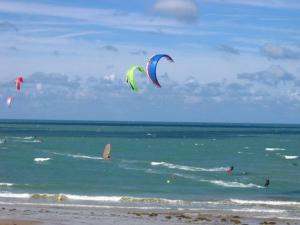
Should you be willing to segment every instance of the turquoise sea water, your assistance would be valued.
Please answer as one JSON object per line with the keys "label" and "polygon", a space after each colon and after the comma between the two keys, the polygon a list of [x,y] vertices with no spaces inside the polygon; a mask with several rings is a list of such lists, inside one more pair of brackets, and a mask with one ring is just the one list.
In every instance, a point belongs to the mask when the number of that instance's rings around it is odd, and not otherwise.
{"label": "turquoise sea water", "polygon": [[[246,212],[259,212],[285,216],[299,216],[300,204],[300,125],[233,124],[128,123],[108,122],[73,122],[51,121],[0,121],[0,201],[18,201],[35,203],[48,202],[60,204],[56,198],[61,192],[65,198],[63,203],[79,204],[109,205],[114,206],[160,207],[196,209],[201,208],[215,210],[227,208],[234,211],[242,209]],[[101,158],[103,148],[106,143],[112,143],[112,160],[106,162]],[[236,168],[231,176],[226,173],[226,169],[232,165]],[[264,188],[265,178],[271,179],[269,189]]]}

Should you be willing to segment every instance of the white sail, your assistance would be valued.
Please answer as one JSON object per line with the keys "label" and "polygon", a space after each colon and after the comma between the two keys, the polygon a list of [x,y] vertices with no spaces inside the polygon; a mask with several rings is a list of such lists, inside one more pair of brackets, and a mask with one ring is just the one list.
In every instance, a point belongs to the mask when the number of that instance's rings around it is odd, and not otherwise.
{"label": "white sail", "polygon": [[110,157],[111,151],[111,144],[107,144],[104,149],[103,152],[103,159],[108,160],[109,160],[111,156]]}

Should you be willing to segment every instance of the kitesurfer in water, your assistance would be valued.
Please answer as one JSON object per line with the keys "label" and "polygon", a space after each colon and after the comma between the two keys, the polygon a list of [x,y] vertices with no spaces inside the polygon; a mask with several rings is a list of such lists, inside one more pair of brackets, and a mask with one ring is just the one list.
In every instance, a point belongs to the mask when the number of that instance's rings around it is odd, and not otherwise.
{"label": "kitesurfer in water", "polygon": [[234,169],[234,166],[230,166],[228,170],[227,171],[228,174],[231,175]]}
{"label": "kitesurfer in water", "polygon": [[265,186],[264,184],[265,188],[269,188],[268,187],[270,183],[270,181],[268,177],[265,182]]}

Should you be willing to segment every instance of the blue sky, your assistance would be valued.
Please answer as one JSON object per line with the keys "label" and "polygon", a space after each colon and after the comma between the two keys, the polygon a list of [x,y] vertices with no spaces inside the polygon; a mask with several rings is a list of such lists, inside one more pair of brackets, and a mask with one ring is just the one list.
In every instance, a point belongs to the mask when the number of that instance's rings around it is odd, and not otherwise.
{"label": "blue sky", "polygon": [[[134,0],[127,1],[115,0],[63,0],[0,0],[0,97],[1,101],[0,118],[116,120],[174,121],[300,123],[300,2],[296,0]],[[175,63],[161,62],[158,69],[158,78],[162,85],[161,89],[156,88],[144,77],[137,75],[137,82],[141,91],[134,94],[125,82],[126,71],[133,65],[145,65],[149,57],[157,53],[167,53],[174,58]],[[26,78],[21,94],[14,91],[14,78],[20,73]],[[16,96],[12,109],[6,109],[5,100],[8,95]]]}

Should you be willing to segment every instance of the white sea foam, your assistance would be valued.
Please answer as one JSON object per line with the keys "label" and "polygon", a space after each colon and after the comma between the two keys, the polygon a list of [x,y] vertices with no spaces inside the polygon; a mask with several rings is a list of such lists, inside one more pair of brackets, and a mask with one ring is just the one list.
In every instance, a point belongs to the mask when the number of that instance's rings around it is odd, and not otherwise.
{"label": "white sea foam", "polygon": [[32,136],[28,136],[23,138],[25,140],[31,140],[35,138]]}
{"label": "white sea foam", "polygon": [[24,140],[18,142],[29,143],[41,143],[41,141],[36,139],[37,140]]}
{"label": "white sea foam", "polygon": [[38,194],[20,193],[0,192],[0,197],[7,198],[28,198],[39,199],[37,198],[46,199],[56,199],[57,196],[61,196],[66,198],[66,199],[78,201],[89,201],[108,202],[120,202],[122,198],[121,196],[87,196],[81,195],[63,194],[65,193],[60,194],[56,194],[42,193]]}
{"label": "white sea foam", "polygon": [[104,158],[100,157],[91,156],[81,155],[76,155],[68,154],[68,156],[75,158],[91,159],[96,160],[100,160]]}
{"label": "white sea foam", "polygon": [[91,196],[77,195],[65,194],[61,194],[69,199],[74,200],[86,201],[90,201],[113,202],[120,202],[122,198],[121,196]]}
{"label": "white sea foam", "polygon": [[264,187],[251,183],[246,184],[238,182],[233,182],[218,180],[204,180],[202,181],[206,181],[210,183],[215,184],[219,186],[227,187],[240,188],[262,188]]}
{"label": "white sea foam", "polygon": [[271,148],[269,147],[264,149],[267,151],[284,151],[287,149],[283,148]]}
{"label": "white sea foam", "polygon": [[280,216],[276,218],[279,218],[277,219],[288,220],[300,220],[300,218],[298,217],[294,217],[284,216]]}
{"label": "white sea foam", "polygon": [[34,158],[34,161],[38,163],[45,162],[51,160],[51,158]]}
{"label": "white sea foam", "polygon": [[[4,138],[15,139],[24,139],[24,137],[14,136],[7,136]],[[25,138],[26,138],[26,137],[25,136]]]}
{"label": "white sea foam", "polygon": [[246,184],[238,182],[225,181],[219,180],[212,180],[200,179],[195,176],[191,175],[186,175],[175,173],[174,174],[174,175],[188,179],[191,179],[200,182],[204,182],[213,184],[224,187],[235,188],[264,188],[264,187],[251,183]]}
{"label": "white sea foam", "polygon": [[0,183],[0,187],[3,186],[10,187],[8,186],[13,186],[15,184],[11,183]]}
{"label": "white sea foam", "polygon": [[0,192],[0,197],[5,198],[23,198],[27,199],[31,197],[32,196],[28,193],[16,193],[4,192]]}
{"label": "white sea foam", "polygon": [[66,154],[54,152],[52,152],[53,154],[57,155],[70,157],[75,158],[89,159],[96,160],[101,160],[104,158],[100,157],[90,156],[78,154]]}
{"label": "white sea foam", "polygon": [[38,194],[20,193],[0,192],[0,197],[7,198],[28,198],[37,199],[51,199],[56,200],[58,196],[60,196],[64,199],[66,200],[94,202],[129,202],[134,203],[132,202],[141,203],[155,203],[174,204],[182,204],[185,202],[181,200],[175,200],[159,198],[142,198],[127,196],[89,196],[83,195],[63,194],[65,193],[57,194],[42,193]]}
{"label": "white sea foam", "polygon": [[242,205],[262,205],[279,206],[300,206],[300,202],[290,201],[273,201],[251,200],[246,200],[234,199],[230,199],[231,202],[236,203]]}
{"label": "white sea foam", "polygon": [[140,207],[130,206],[118,206],[100,205],[94,205],[76,204],[66,204],[59,202],[61,203],[42,203],[16,202],[1,202],[0,200],[0,204],[5,205],[21,205],[40,206],[48,206],[63,207],[82,208],[96,208],[115,209],[137,209],[148,210],[152,210],[156,209],[157,210],[169,210],[172,208],[155,206],[154,207],[150,206],[145,207],[145,206]]}
{"label": "white sea foam", "polygon": [[178,165],[170,163],[164,162],[151,162],[151,165],[154,166],[161,166],[166,167],[172,169],[176,169],[188,171],[194,171],[213,172],[217,172],[226,171],[227,169],[226,167],[208,168],[195,167],[182,165]]}
{"label": "white sea foam", "polygon": [[16,139],[12,141],[14,142],[29,143],[41,143],[41,140],[36,139],[32,140],[28,139]]}
{"label": "white sea foam", "polygon": [[286,159],[295,159],[299,157],[300,156],[292,156],[284,155],[282,156]]}
{"label": "white sea foam", "polygon": [[121,198],[121,201],[125,202],[129,202],[146,203],[161,203],[165,204],[180,205],[184,204],[184,201],[182,200],[176,200],[161,198],[142,198],[126,196]]}
{"label": "white sea foam", "polygon": [[259,209],[247,208],[245,209],[232,209],[229,211],[236,212],[248,212],[263,213],[285,213],[286,211],[287,210],[275,209]]}

